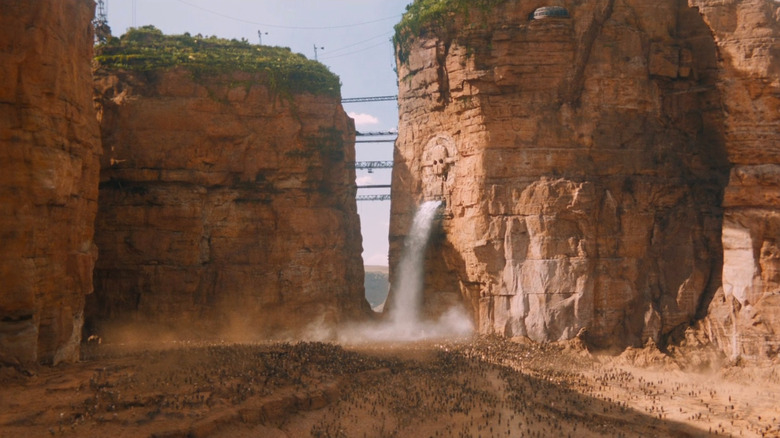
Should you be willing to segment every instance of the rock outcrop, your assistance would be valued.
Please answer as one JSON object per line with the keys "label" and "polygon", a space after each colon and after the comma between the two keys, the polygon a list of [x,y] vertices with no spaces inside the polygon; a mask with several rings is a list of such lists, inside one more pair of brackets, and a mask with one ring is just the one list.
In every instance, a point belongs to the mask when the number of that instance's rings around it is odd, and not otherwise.
{"label": "rock outcrop", "polygon": [[0,165],[0,332],[0,363],[28,365],[38,362],[53,363],[78,359],[85,296],[92,291],[92,271],[97,253],[93,242],[94,222],[97,206],[100,142],[92,102],[90,65],[93,41],[91,24],[95,3],[90,0],[1,0],[0,5]]}
{"label": "rock outcrop", "polygon": [[[264,73],[243,70],[240,63],[216,61],[206,73],[197,66],[121,68],[104,51],[95,81],[104,146],[96,236],[101,253],[95,272],[95,294],[88,307],[88,320],[96,329],[118,323],[137,322],[170,328],[182,327],[199,336],[242,332],[248,337],[292,334],[363,314],[369,310],[364,297],[359,222],[356,210],[354,174],[354,125],[342,109],[338,89],[325,92],[298,91],[289,87],[307,88],[306,76],[286,85]],[[277,50],[226,42],[225,53],[237,50]],[[180,36],[186,47],[217,42]],[[274,56],[304,57],[280,50]],[[338,79],[327,71],[328,78],[338,86]],[[203,51],[189,55],[190,59],[203,55]]]}
{"label": "rock outcrop", "polygon": [[636,0],[562,1],[553,3],[564,11],[534,14],[545,3],[535,0],[481,2],[490,8],[457,6],[448,16],[431,13],[423,24],[413,20],[426,16],[413,9],[397,29],[400,121],[396,147],[391,218],[391,267],[397,265],[401,244],[417,203],[429,197],[446,201],[441,230],[430,250],[425,300],[431,313],[458,300],[466,303],[481,332],[527,337],[539,342],[582,337],[591,344],[602,347],[641,346],[649,339],[662,343],[668,334],[702,316],[720,284],[722,264],[721,233],[722,218],[721,201],[729,177],[718,52],[709,28],[697,10],[678,0],[648,2]]}
{"label": "rock outcrop", "polygon": [[724,254],[723,285],[711,303],[705,325],[710,336],[729,357],[763,358],[777,357],[780,352],[780,3],[760,0],[736,1],[690,0],[691,5],[697,7],[712,32],[720,54],[718,86],[725,116],[725,143],[729,159],[733,166],[724,198],[723,245]]}

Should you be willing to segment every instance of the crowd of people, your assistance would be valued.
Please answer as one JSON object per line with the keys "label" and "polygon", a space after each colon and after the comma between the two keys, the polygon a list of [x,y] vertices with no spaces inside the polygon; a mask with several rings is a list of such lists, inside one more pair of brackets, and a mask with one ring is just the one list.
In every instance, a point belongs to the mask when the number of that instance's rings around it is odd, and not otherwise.
{"label": "crowd of people", "polygon": [[[509,437],[762,436],[780,436],[780,408],[774,406],[780,382],[767,378],[757,393],[755,383],[734,379],[718,382],[712,377],[683,372],[629,366],[614,357],[592,354],[576,341],[544,344],[493,337],[475,337],[467,341],[347,346],[315,342],[260,344],[177,344],[162,348],[143,348],[121,353],[109,346],[99,346],[81,363],[28,378],[13,379],[0,386],[0,428],[9,432],[45,430],[55,436],[107,436],[118,430],[138,430],[138,436],[241,436],[240,432],[277,436],[352,437]],[[58,392],[57,407],[32,395],[26,404],[16,397],[35,386],[40,393]]]}

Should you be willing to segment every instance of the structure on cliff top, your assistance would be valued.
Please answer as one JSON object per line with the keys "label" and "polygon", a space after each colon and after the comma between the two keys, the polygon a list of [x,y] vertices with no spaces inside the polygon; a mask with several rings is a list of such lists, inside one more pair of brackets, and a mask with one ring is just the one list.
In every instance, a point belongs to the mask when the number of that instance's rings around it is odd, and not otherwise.
{"label": "structure on cliff top", "polygon": [[339,79],[322,66],[286,49],[255,46],[244,42],[182,36],[164,36],[154,28],[141,28],[99,49],[95,85],[104,150],[96,240],[101,252],[95,272],[95,292],[86,310],[92,329],[120,323],[156,323],[165,327],[186,327],[189,333],[230,335],[239,332],[248,337],[299,335],[309,327],[320,327],[369,312],[364,296],[360,232],[355,200],[354,125],[340,105]]}
{"label": "structure on cliff top", "polygon": [[[428,254],[427,311],[436,312],[456,302],[466,302],[481,332],[530,337],[538,342],[566,339],[579,335],[598,347],[640,345],[650,338],[660,343],[697,321],[727,354],[755,357],[777,356],[780,338],[779,221],[780,155],[780,61],[777,50],[779,30],[777,5],[768,0],[732,1],[624,1],[560,2],[553,10],[536,0],[463,2],[458,0],[439,2],[415,1],[397,28],[400,121],[395,153],[391,215],[391,270],[395,270],[415,205],[425,199],[444,198],[450,213]],[[566,10],[567,20],[533,19],[550,15],[562,17]]]}
{"label": "structure on cliff top", "polygon": [[566,8],[558,6],[546,6],[535,9],[531,15],[532,19],[557,18],[570,18],[570,14]]}

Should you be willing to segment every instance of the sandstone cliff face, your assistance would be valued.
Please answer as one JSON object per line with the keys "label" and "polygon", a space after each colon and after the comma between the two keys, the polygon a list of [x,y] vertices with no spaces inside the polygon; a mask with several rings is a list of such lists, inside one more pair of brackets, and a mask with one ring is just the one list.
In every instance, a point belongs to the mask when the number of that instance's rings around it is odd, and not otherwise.
{"label": "sandstone cliff face", "polygon": [[591,343],[603,347],[641,344],[651,338],[658,341],[702,314],[721,281],[721,200],[728,177],[716,47],[709,29],[697,11],[678,1],[565,1],[554,3],[567,9],[569,18],[528,19],[545,1],[499,2],[488,14],[474,7],[468,15],[450,15],[442,31],[428,30],[406,40],[399,49],[400,112],[399,137],[396,148],[391,219],[391,266],[396,266],[404,233],[408,230],[415,204],[426,197],[446,200],[441,232],[430,249],[426,298],[431,312],[461,299],[468,305],[482,333],[527,336],[536,341],[566,340],[580,333]]}
{"label": "sandstone cliff face", "polygon": [[214,334],[231,329],[245,331],[248,336],[278,335],[359,315],[368,309],[364,298],[361,241],[355,199],[354,171],[346,165],[354,160],[354,126],[341,107],[338,97],[302,93],[291,95],[270,92],[267,82],[256,74],[236,72],[198,78],[185,68],[139,72],[102,68],[95,73],[104,146],[96,236],[101,253],[95,272],[95,299],[89,303],[88,318],[98,326],[121,322],[143,322],[172,326],[183,325],[198,333]]}
{"label": "sandstone cliff face", "polygon": [[711,303],[706,325],[712,339],[731,357],[743,356],[750,358],[776,357],[780,351],[780,3],[767,1],[721,1],[691,0],[691,4],[698,8],[712,32],[720,54],[718,88],[722,95],[726,144],[729,160],[733,165],[724,199],[723,247],[724,251],[723,286]]}
{"label": "sandstone cliff face", "polygon": [[97,204],[100,143],[91,94],[92,20],[95,3],[89,0],[40,1],[36,0],[1,0],[0,6],[0,195],[0,363],[29,364],[35,362],[53,363],[78,359],[85,296],[92,291],[92,270],[97,253],[93,241],[93,226]]}

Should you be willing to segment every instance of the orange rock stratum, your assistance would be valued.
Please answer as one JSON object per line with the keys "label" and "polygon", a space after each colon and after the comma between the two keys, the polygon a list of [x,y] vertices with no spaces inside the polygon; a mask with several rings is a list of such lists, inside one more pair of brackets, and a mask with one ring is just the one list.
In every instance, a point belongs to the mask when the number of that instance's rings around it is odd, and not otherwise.
{"label": "orange rock stratum", "polygon": [[540,342],[570,339],[580,333],[589,343],[607,348],[643,344],[650,338],[660,343],[709,314],[700,327],[730,356],[775,357],[780,343],[780,276],[780,197],[780,28],[777,3],[769,0],[731,1],[550,1],[568,13],[533,15],[544,2],[525,0],[493,3],[489,11],[477,7],[420,25],[419,33],[401,25],[397,39],[400,119],[395,158],[391,228],[391,271],[396,266],[415,203],[434,197],[446,201],[441,232],[430,249],[426,300],[431,313],[463,300],[482,332],[527,337]]}
{"label": "orange rock stratum", "polygon": [[94,223],[97,205],[100,143],[91,90],[92,25],[94,2],[90,0],[25,1],[1,0],[0,8],[0,363],[62,362],[78,359],[85,296],[92,291],[92,272],[97,253],[93,240]]}

